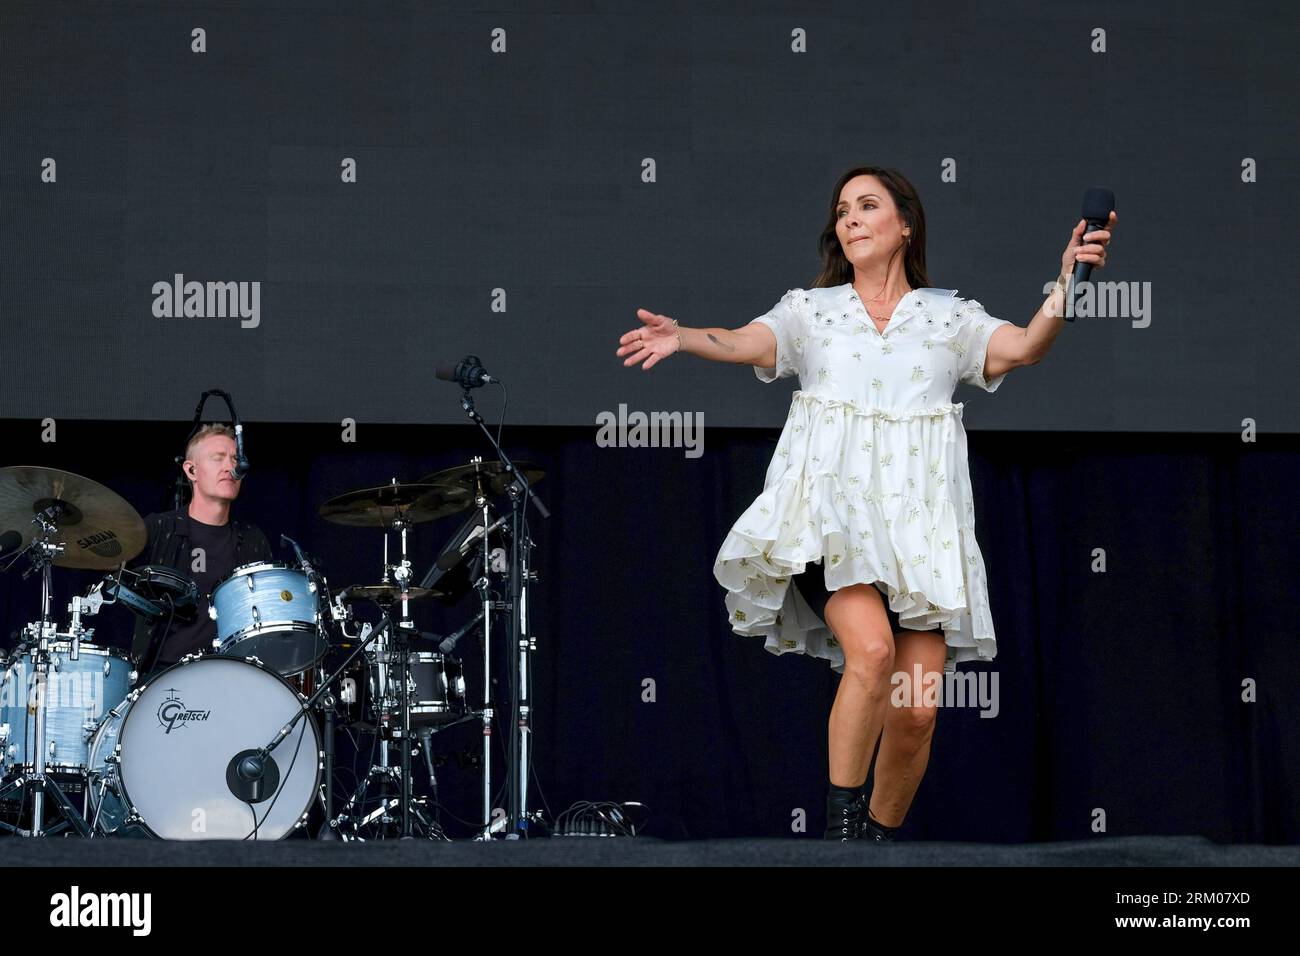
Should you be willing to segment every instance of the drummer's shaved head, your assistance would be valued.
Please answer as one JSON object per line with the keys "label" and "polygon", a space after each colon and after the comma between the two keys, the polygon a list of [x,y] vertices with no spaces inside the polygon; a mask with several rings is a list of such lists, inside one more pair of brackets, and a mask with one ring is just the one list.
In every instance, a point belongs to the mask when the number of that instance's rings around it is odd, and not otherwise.
{"label": "drummer's shaved head", "polygon": [[185,459],[191,459],[198,444],[208,437],[215,435],[221,435],[235,440],[235,433],[233,428],[229,425],[214,423],[206,423],[201,426],[190,439],[185,449]]}

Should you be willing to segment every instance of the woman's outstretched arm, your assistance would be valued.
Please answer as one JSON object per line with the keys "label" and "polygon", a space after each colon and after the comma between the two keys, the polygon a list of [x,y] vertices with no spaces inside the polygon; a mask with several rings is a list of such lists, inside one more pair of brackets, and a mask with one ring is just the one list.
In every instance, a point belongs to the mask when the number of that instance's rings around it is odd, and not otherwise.
{"label": "woman's outstretched arm", "polygon": [[636,315],[643,325],[622,335],[616,355],[625,358],[623,365],[630,366],[644,361],[643,370],[647,370],[663,359],[682,351],[713,361],[771,367],[776,364],[776,336],[764,323],[754,322],[735,330],[719,328],[691,328],[679,326],[672,318],[639,308]]}

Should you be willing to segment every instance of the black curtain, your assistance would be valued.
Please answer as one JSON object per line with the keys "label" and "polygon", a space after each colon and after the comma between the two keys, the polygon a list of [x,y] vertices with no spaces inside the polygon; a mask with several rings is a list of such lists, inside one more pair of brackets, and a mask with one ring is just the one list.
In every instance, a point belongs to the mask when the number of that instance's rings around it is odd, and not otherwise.
{"label": "black curtain", "polygon": [[[969,436],[978,536],[987,566],[999,653],[993,663],[962,667],[997,679],[997,716],[983,718],[978,708],[944,708],[939,716],[929,768],[905,825],[909,839],[1016,842],[1087,838],[1103,813],[1107,834],[1202,834],[1217,841],[1294,842],[1300,838],[1299,646],[1284,624],[1299,562],[1295,484],[1300,447],[1296,437],[1214,435],[974,433]],[[506,428],[505,443],[515,458],[536,460],[548,473],[537,487],[553,515],[531,519],[538,581],[529,611],[536,640],[535,791],[554,815],[576,800],[639,800],[649,807],[648,833],[669,839],[781,835],[821,833],[826,788],[826,722],[838,679],[823,660],[766,654],[759,640],[732,634],[711,565],[729,525],[760,491],[776,431],[709,429],[703,456],[689,460],[681,449],[599,448],[593,428]],[[285,532],[320,556],[332,587],[377,580],[382,565],[380,532],[332,526],[315,515],[323,500],[352,489],[405,480],[491,452],[476,428],[360,425],[351,444],[333,426],[253,423],[246,428],[252,471],[236,509],[276,541]],[[107,484],[144,513],[167,506],[170,462],[189,424],[60,421],[51,444],[36,421],[0,421],[5,463],[65,468]],[[436,738],[446,762],[439,774],[449,832],[465,836],[479,806],[478,779],[462,758],[480,746],[472,723]],[[5,645],[38,610],[39,584],[13,570],[0,579]],[[414,529],[415,570],[421,575],[460,519],[450,518]],[[455,607],[418,606],[420,627],[447,633],[475,613],[468,600]],[[130,623],[124,610],[108,609],[94,620],[97,641],[127,646]],[[55,616],[65,624],[67,598],[97,575],[58,571]],[[481,698],[479,648],[469,638],[461,644],[475,704]],[[498,775],[505,737],[493,736]]]}

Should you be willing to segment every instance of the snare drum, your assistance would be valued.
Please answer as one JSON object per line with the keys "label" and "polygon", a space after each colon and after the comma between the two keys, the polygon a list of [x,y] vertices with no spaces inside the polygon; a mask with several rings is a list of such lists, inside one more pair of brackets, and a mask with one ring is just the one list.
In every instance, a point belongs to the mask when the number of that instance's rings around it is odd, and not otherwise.
{"label": "snare drum", "polygon": [[304,572],[286,564],[256,563],[239,567],[216,587],[211,596],[209,612],[217,625],[216,651],[223,656],[240,658],[255,657],[285,677],[300,674],[322,658],[328,646],[323,631],[319,596]]}
{"label": "snare drum", "polygon": [[[45,771],[55,775],[81,775],[89,763],[89,737],[109,710],[125,699],[136,677],[128,656],[118,649],[81,642],[77,659],[72,659],[72,641],[64,639],[49,643],[50,668],[45,689]],[[36,676],[32,660],[34,650],[30,645],[16,649],[0,674],[0,767],[5,771],[35,768]]]}

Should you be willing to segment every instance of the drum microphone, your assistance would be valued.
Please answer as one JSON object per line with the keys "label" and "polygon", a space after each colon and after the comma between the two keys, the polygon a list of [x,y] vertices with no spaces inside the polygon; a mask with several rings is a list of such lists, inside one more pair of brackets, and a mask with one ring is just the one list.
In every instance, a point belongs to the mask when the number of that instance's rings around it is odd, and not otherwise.
{"label": "drum microphone", "polygon": [[280,775],[277,763],[269,753],[250,749],[236,754],[228,765],[226,776],[228,787],[234,796],[245,803],[254,804],[268,799],[279,787]]}
{"label": "drum microphone", "polygon": [[472,620],[441,642],[439,646],[439,652],[445,654],[450,654],[454,649],[457,642],[467,633],[482,620],[483,616],[482,610]]}
{"label": "drum microphone", "polygon": [[[1112,191],[1103,187],[1089,187],[1084,194],[1082,204],[1082,217],[1086,222],[1084,234],[1106,228],[1109,222],[1110,213],[1115,209],[1115,197]],[[1071,289],[1076,288],[1079,284],[1088,281],[1094,263],[1076,260]],[[1065,309],[1063,318],[1069,321],[1075,321],[1070,309]]]}
{"label": "drum microphone", "polygon": [[[232,480],[241,481],[248,473],[250,469],[250,464],[244,452],[243,435],[243,425],[235,415],[234,427],[236,439],[236,465],[231,470]],[[234,414],[232,405],[232,415]]]}
{"label": "drum microphone", "polygon": [[466,390],[479,387],[489,383],[499,383],[498,379],[486,373],[478,356],[468,355],[454,366],[449,363],[438,363],[435,367],[435,375],[438,379],[456,383]]}
{"label": "drum microphone", "polygon": [[319,575],[302,550],[296,541],[283,534],[281,536],[281,545],[287,544],[291,546],[303,571],[307,576],[310,583],[315,587],[319,585],[320,581]]}
{"label": "drum microphone", "polygon": [[240,481],[247,475],[250,469],[250,463],[245,454],[243,440],[243,427],[229,394],[221,389],[210,389],[203,393],[197,405],[192,428],[186,442],[198,431],[202,417],[202,412],[208,398],[214,394],[221,397],[229,410],[235,435],[236,449],[236,463],[230,472],[233,480]]}

